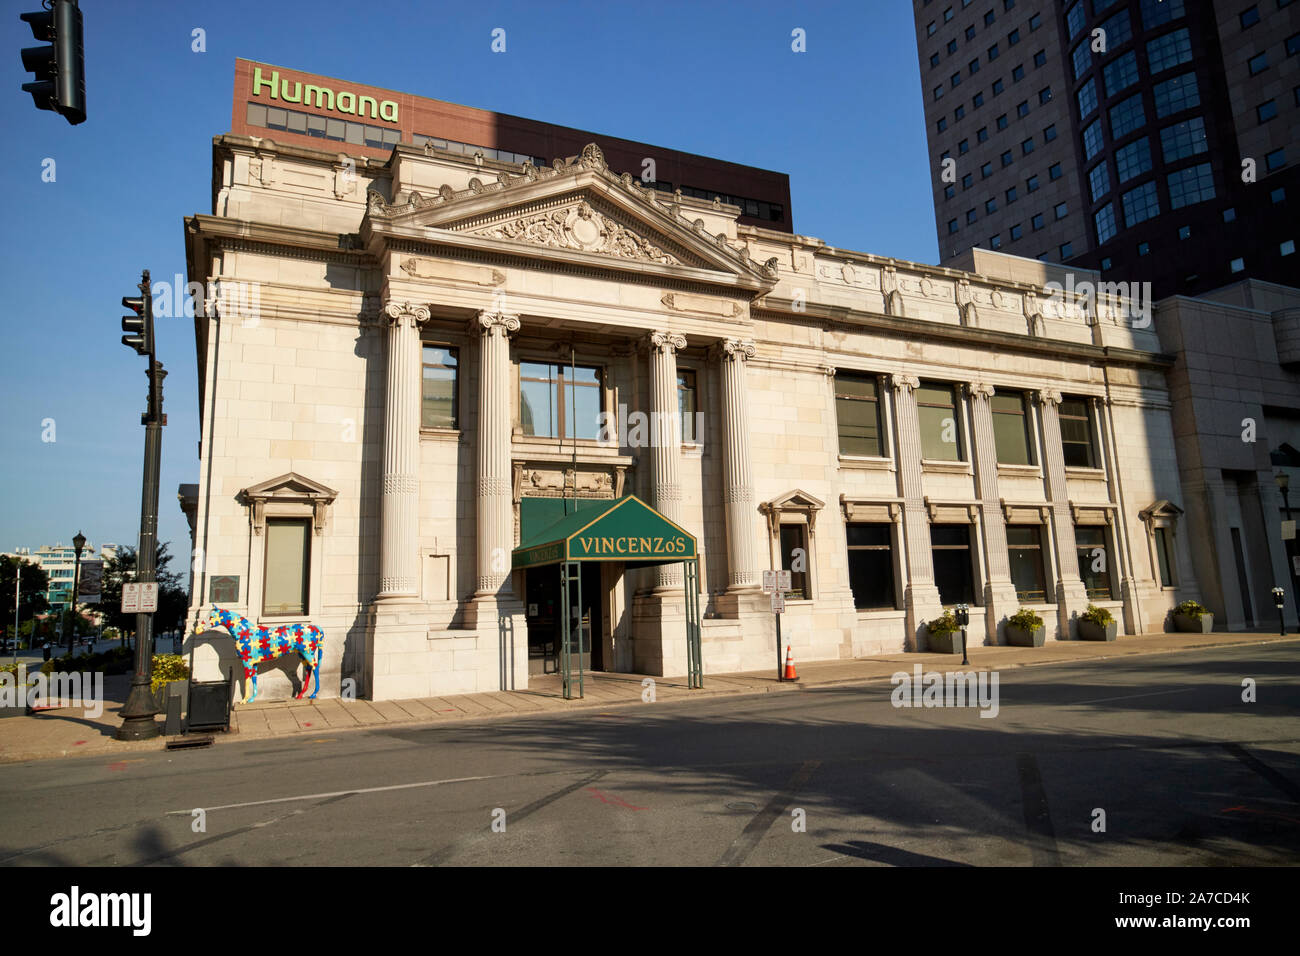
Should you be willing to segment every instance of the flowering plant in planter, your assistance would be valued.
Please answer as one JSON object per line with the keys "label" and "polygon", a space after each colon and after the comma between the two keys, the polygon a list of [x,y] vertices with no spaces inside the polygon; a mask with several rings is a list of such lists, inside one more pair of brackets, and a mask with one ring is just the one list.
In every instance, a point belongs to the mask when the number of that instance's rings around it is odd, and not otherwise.
{"label": "flowering plant in planter", "polygon": [[1080,615],[1080,619],[1104,628],[1115,620],[1108,609],[1089,604],[1086,610]]}
{"label": "flowering plant in planter", "polygon": [[927,623],[927,626],[931,634],[940,634],[953,633],[960,630],[960,626],[951,610],[945,610],[941,617]]}
{"label": "flowering plant in planter", "polygon": [[1045,625],[1041,616],[1030,608],[1022,608],[1008,618],[1007,623],[1024,631],[1032,631]]}
{"label": "flowering plant in planter", "polygon": [[1178,605],[1174,610],[1174,614],[1179,614],[1195,620],[1200,620],[1202,616],[1208,613],[1207,609],[1194,600],[1187,600]]}
{"label": "flowering plant in planter", "polygon": [[1214,616],[1204,606],[1193,600],[1186,600],[1173,609],[1173,620],[1176,630],[1186,632],[1209,633],[1213,628]]}
{"label": "flowering plant in planter", "polygon": [[1021,608],[1007,619],[1005,633],[1008,644],[1016,646],[1026,646],[1035,647],[1043,645],[1045,638],[1045,631],[1044,622],[1041,616],[1030,608]]}
{"label": "flowering plant in planter", "polygon": [[1109,610],[1090,604],[1084,612],[1078,616],[1078,637],[1084,640],[1107,641],[1114,641],[1117,635],[1118,625]]}

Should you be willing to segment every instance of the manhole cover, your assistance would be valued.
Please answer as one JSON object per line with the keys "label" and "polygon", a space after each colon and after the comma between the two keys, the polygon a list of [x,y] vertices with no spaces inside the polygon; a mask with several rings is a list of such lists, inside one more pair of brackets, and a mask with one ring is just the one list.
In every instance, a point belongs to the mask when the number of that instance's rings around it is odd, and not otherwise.
{"label": "manhole cover", "polygon": [[739,801],[726,804],[726,809],[737,811],[754,811],[758,809],[757,804],[746,801]]}

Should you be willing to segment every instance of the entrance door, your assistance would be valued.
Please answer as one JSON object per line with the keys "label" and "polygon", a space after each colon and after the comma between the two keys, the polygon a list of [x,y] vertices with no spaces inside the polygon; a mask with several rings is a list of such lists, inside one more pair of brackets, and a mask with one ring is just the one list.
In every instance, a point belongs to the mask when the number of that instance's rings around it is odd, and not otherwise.
{"label": "entrance door", "polygon": [[[527,569],[525,585],[530,674],[558,674],[562,636],[560,565],[550,565]],[[603,670],[603,651],[604,595],[600,562],[582,562],[580,568],[582,606],[580,615],[582,623],[581,633],[582,665],[585,670]]]}

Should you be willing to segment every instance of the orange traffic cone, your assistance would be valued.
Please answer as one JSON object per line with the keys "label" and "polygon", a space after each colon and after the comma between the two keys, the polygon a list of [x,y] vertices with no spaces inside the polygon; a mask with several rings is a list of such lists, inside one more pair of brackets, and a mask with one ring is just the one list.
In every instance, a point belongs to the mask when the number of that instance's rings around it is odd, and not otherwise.
{"label": "orange traffic cone", "polygon": [[791,648],[787,646],[787,657],[786,659],[783,680],[792,681],[798,680],[798,676],[796,672],[792,656]]}

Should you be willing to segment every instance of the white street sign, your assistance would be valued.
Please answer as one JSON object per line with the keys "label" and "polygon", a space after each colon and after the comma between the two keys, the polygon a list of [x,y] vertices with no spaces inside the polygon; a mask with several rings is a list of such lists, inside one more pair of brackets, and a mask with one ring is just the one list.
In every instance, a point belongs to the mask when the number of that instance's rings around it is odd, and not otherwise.
{"label": "white street sign", "polygon": [[764,593],[771,593],[776,590],[776,572],[773,570],[762,570],[762,589]]}
{"label": "white street sign", "polygon": [[782,591],[788,591],[792,589],[792,574],[790,570],[781,570],[777,572],[778,589]]}
{"label": "white street sign", "polygon": [[785,594],[781,591],[773,591],[770,596],[772,613],[781,614],[785,609]]}
{"label": "white street sign", "polygon": [[148,582],[146,583],[124,583],[122,592],[121,609],[122,613],[153,613],[157,612],[158,592],[158,582]]}

